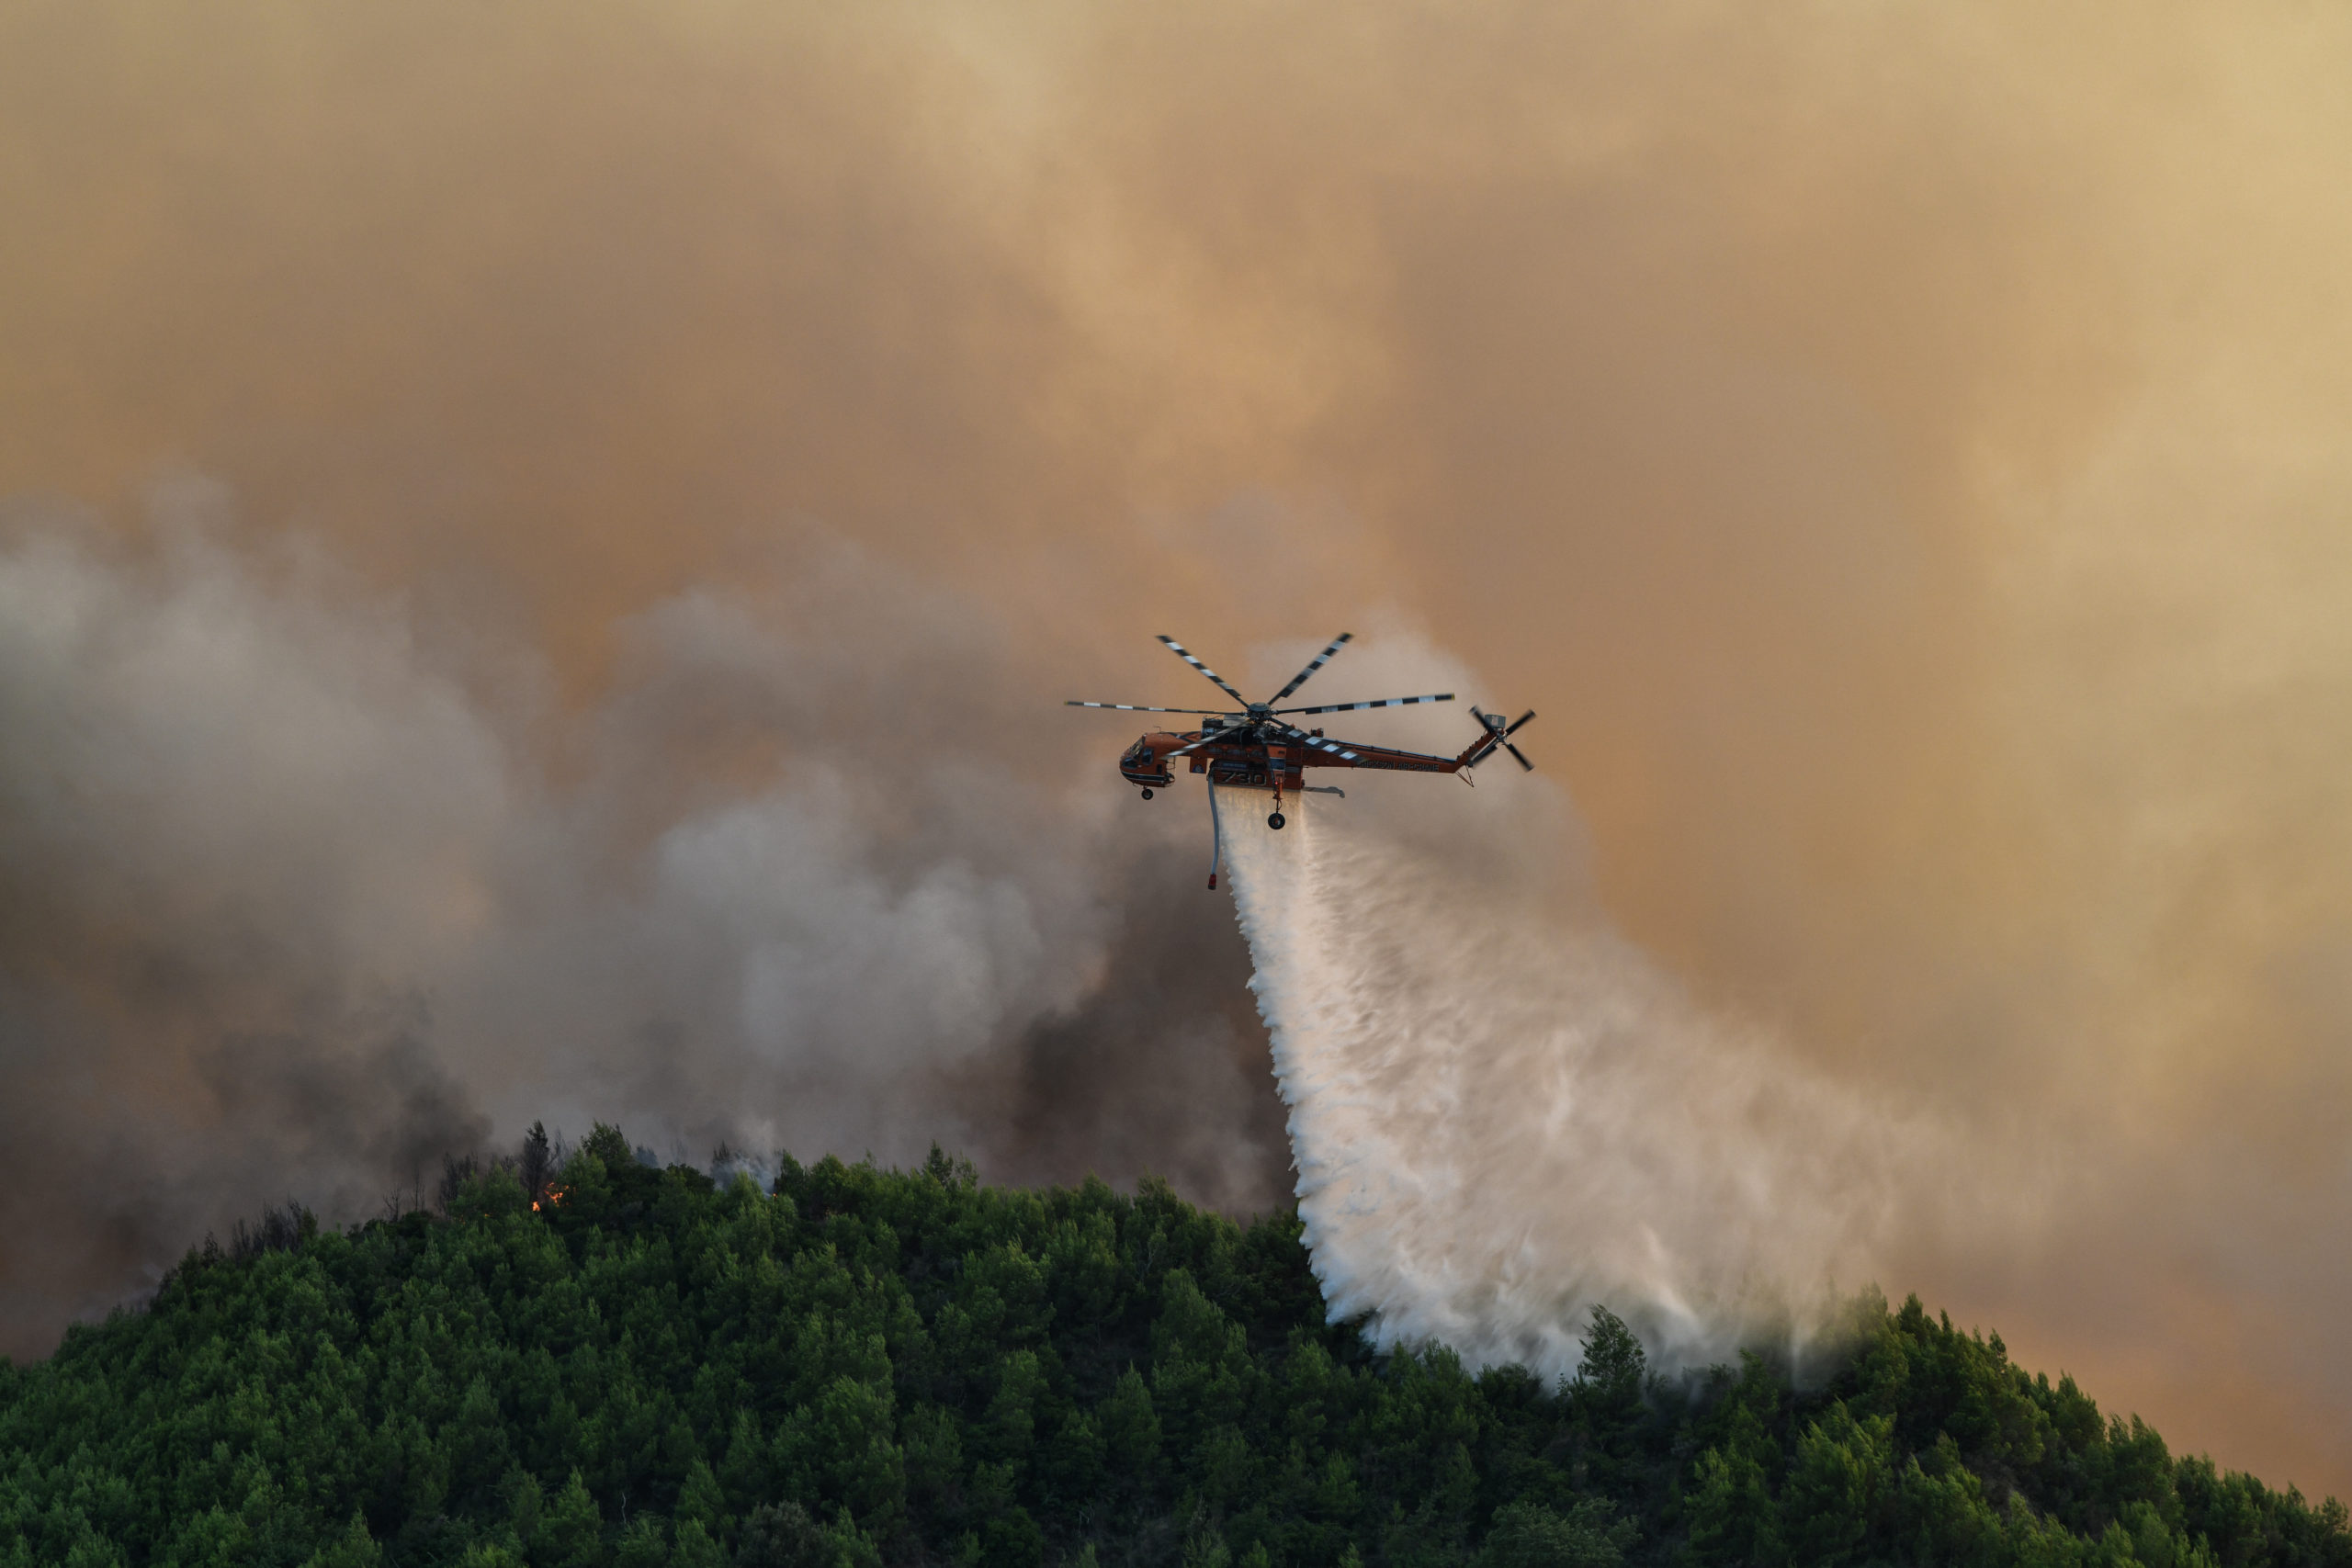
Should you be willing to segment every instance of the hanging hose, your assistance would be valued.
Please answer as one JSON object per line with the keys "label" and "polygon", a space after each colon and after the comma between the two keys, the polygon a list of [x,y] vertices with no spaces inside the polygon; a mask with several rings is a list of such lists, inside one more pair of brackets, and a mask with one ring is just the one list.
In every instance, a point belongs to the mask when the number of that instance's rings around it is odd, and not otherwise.
{"label": "hanging hose", "polygon": [[1208,889],[1213,891],[1216,889],[1221,861],[1222,841],[1217,803],[1216,786],[1212,774],[1207,786],[1212,817],[1213,842],[1213,853],[1212,865],[1207,883]]}

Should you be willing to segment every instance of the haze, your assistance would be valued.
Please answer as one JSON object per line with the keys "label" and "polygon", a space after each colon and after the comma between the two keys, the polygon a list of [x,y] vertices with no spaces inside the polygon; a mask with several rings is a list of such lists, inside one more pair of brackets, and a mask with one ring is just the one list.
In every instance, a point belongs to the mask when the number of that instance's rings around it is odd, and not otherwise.
{"label": "haze", "polygon": [[1199,891],[1204,814],[1192,792],[1144,807],[1109,773],[1134,728],[1060,699],[1191,702],[1206,691],[1149,634],[1276,682],[1334,630],[1460,660],[1493,702],[1540,710],[1537,855],[1696,1000],[1874,1104],[1955,1127],[1953,1189],[2007,1192],[1967,1233],[1922,1224],[1882,1271],[2189,1448],[2312,1493],[2352,1489],[2352,17],[2317,6],[111,6],[12,1],[0,22],[0,1331],[29,1355],[265,1198],[364,1206],[453,1141],[513,1137],[531,1117],[617,1117],[699,1157],[724,1133],[905,1159],[939,1135],[1014,1180],[1162,1170],[1208,1202],[1276,1202],[1290,1177],[1229,906]]}

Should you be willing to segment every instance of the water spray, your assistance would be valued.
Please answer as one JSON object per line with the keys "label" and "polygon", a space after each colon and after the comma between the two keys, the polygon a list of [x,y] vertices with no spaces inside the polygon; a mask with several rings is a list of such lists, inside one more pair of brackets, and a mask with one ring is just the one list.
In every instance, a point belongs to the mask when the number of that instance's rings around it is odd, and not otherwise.
{"label": "water spray", "polygon": [[1827,1318],[1835,1282],[1867,1279],[1873,1245],[1887,1225],[1892,1127],[1875,1108],[1793,1069],[1700,1010],[1622,940],[1512,909],[1356,822],[1304,809],[1286,832],[1260,831],[1245,808],[1218,851],[1256,965],[1252,981],[1288,1116],[1306,1240],[1334,1319],[1360,1318],[1375,1344],[1445,1343],[1476,1366],[1513,1360],[1553,1374],[1574,1367],[1592,1304],[1607,1304],[1634,1325],[1665,1368],[1708,1366],[1768,1335],[1804,1339]]}

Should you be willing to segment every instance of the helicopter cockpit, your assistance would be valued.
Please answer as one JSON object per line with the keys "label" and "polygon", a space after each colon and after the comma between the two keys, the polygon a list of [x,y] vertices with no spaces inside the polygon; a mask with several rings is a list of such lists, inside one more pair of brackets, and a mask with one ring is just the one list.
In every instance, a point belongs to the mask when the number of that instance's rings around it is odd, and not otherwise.
{"label": "helicopter cockpit", "polygon": [[1172,778],[1152,747],[1148,736],[1137,739],[1122,757],[1119,764],[1120,772],[1129,782],[1146,786],[1144,792],[1147,798],[1150,795],[1152,785],[1164,785],[1172,782]]}

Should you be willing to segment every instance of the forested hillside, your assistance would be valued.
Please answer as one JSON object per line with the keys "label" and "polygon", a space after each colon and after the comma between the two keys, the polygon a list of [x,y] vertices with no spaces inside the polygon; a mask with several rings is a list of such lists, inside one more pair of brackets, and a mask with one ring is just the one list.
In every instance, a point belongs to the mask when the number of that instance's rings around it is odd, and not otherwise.
{"label": "forested hillside", "polygon": [[1150,1184],[1130,1198],[1099,1184],[1042,1192],[988,1189],[944,1157],[910,1173],[827,1161],[757,1184],[639,1163],[620,1134],[602,1127],[554,1173],[527,1158],[452,1179],[440,1206],[338,1233],[293,1212],[186,1258],[147,1307],[74,1332],[47,1362],[0,1371],[0,1564],[843,1564],[1244,1565],[1739,1563],[2352,1564],[2344,1512],[2168,1452],[2155,1433],[2008,1363],[1999,1340],[1959,1332],[1911,1303],[1860,1303],[1852,1351],[1826,1386],[1799,1393],[1761,1359],[1686,1386],[1654,1380],[1623,1325],[1597,1314],[1581,1375],[1556,1388],[1510,1368],[1471,1376],[1449,1354],[1374,1355],[1348,1325],[1328,1325],[1293,1216],[1238,1227]]}

